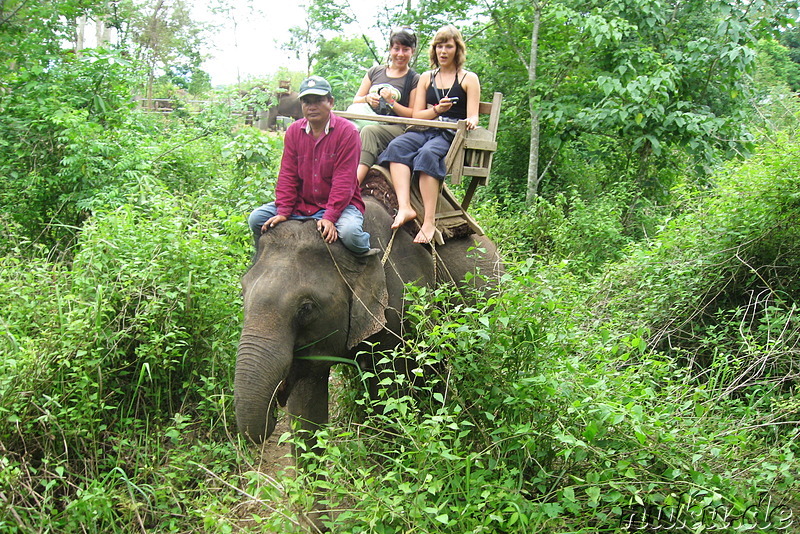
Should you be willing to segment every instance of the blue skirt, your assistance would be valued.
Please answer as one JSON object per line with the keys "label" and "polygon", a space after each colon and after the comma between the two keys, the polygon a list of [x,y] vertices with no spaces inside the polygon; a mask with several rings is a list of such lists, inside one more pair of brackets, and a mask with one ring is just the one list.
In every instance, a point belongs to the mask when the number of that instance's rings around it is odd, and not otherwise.
{"label": "blue skirt", "polygon": [[420,172],[425,173],[443,182],[447,171],[444,159],[448,151],[453,138],[453,132],[444,129],[432,128],[425,131],[411,131],[396,137],[378,157],[377,163],[382,166],[386,166],[390,163],[401,163],[411,168],[412,172]]}

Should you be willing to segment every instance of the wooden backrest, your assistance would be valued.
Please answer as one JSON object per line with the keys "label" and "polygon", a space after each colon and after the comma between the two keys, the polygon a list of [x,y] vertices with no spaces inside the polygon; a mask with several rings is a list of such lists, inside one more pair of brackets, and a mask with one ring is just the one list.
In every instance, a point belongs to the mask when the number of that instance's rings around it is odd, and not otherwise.
{"label": "wooden backrest", "polygon": [[493,98],[491,102],[480,102],[479,107],[479,114],[489,114],[489,122],[486,129],[492,132],[496,136],[497,129],[499,124],[500,112],[503,94],[499,92],[493,93]]}
{"label": "wooden backrest", "polygon": [[484,185],[488,183],[490,173],[493,154],[497,147],[496,136],[499,123],[502,93],[494,92],[492,102],[481,102],[479,106],[479,114],[490,115],[486,128],[480,128],[471,131],[467,131],[464,124],[460,123],[454,140],[446,157],[447,167],[451,177],[451,183],[456,184],[460,183],[463,176],[472,177],[471,190],[476,185]]}

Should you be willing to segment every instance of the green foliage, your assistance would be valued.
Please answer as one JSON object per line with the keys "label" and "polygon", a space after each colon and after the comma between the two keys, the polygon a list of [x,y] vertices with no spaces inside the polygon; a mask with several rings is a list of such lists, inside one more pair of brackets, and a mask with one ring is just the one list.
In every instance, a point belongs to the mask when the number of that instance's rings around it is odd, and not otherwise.
{"label": "green foliage", "polygon": [[314,73],[325,78],[331,83],[333,94],[337,104],[337,108],[345,109],[351,102],[367,70],[374,63],[367,45],[362,38],[345,39],[335,37],[320,42],[315,56]]}
{"label": "green foliage", "polygon": [[788,88],[793,85],[793,73],[798,67],[787,60],[787,49],[772,40],[765,40],[760,43],[759,52],[759,64],[754,81],[758,91],[757,96],[758,100],[753,103],[754,110],[752,123],[752,127],[761,142],[771,144],[775,142],[772,137],[777,132],[782,132],[787,135],[794,136],[798,130],[798,115],[800,108],[796,93]]}
{"label": "green foliage", "polygon": [[208,106],[199,114],[186,116],[185,121],[166,121],[133,112],[129,92],[135,78],[128,62],[111,53],[91,52],[54,66],[49,71],[20,69],[8,80],[12,91],[0,94],[5,119],[0,126],[0,174],[8,178],[0,182],[0,204],[6,221],[23,229],[26,240],[64,247],[72,241],[83,222],[97,209],[112,208],[128,202],[141,203],[164,186],[188,194],[225,184],[217,176],[234,163],[240,171],[239,184],[227,184],[226,198],[235,203],[241,198],[242,188],[274,172],[280,143],[252,129],[245,130],[253,139],[243,156],[228,148],[235,119],[231,107],[223,102]]}
{"label": "green foliage", "polygon": [[554,253],[558,256],[579,264],[576,272],[591,272],[599,265],[606,261],[616,259],[621,250],[630,240],[624,234],[622,224],[624,204],[618,199],[608,196],[602,196],[589,203],[574,196],[567,208],[568,216],[554,236]]}
{"label": "green foliage", "polygon": [[501,206],[496,203],[479,204],[475,207],[474,214],[482,225],[489,230],[490,237],[501,245],[501,251],[504,257],[510,260],[523,261],[528,258],[535,258],[542,263],[566,262],[573,273],[585,275],[596,273],[603,264],[623,257],[627,246],[654,233],[664,214],[645,199],[629,192],[634,189],[631,184],[619,183],[612,193],[602,193],[590,200],[583,198],[574,190],[570,195],[557,194],[551,202],[540,196],[531,207],[522,203]]}
{"label": "green foliage", "polygon": [[[495,291],[465,299],[448,286],[425,289],[409,286],[404,308],[411,325],[399,349],[373,354],[387,370],[372,376],[350,365],[333,375],[334,419],[317,436],[318,452],[296,447],[307,471],[277,470],[262,452],[239,441],[232,423],[233,361],[241,323],[238,278],[246,269],[252,245],[244,217],[269,197],[282,148],[280,136],[237,125],[234,113],[249,104],[231,90],[198,114],[186,104],[179,118],[144,115],[130,106],[131,88],[142,83],[137,60],[100,49],[76,55],[60,50],[76,16],[104,7],[61,0],[54,3],[24,4],[0,18],[0,62],[9,68],[0,88],[0,354],[0,529],[4,532],[305,532],[310,518],[334,532],[617,532],[681,526],[684,531],[792,530],[799,501],[797,362],[800,261],[797,111],[780,86],[788,72],[784,49],[762,40],[756,81],[758,122],[745,125],[740,101],[721,80],[740,74],[749,52],[724,32],[761,31],[774,3],[749,3],[762,22],[724,11],[729,3],[684,3],[672,22],[660,2],[614,2],[548,12],[542,80],[560,106],[546,116],[543,161],[550,164],[540,198],[530,207],[518,202],[528,143],[526,78],[510,51],[529,45],[531,2],[492,3],[513,39],[492,28],[469,32],[469,60],[488,88],[507,94],[492,192],[503,202],[475,202],[475,215],[506,256],[506,273]],[[702,131],[714,115],[708,138],[756,125],[760,150],[752,158],[701,177],[677,130],[657,121],[669,116],[675,94],[692,95],[715,53],[723,78],[709,77],[700,109],[685,108]],[[420,33],[473,8],[471,1],[445,5],[437,0],[385,18],[406,23],[425,14]],[[635,142],[663,127],[660,153]],[[621,109],[643,116],[615,130]],[[188,82],[182,62],[170,62],[170,74]],[[377,399],[365,398],[365,379],[379,384]],[[606,131],[588,128],[602,118]]]}
{"label": "green foliage", "polygon": [[[800,64],[800,29],[795,24],[792,27],[786,28],[781,33],[779,37],[780,43],[784,46],[788,57],[794,65],[794,67],[784,66],[787,79],[786,80],[795,92],[799,89],[796,70]],[[783,61],[780,62],[783,66]]]}
{"label": "green foliage", "polygon": [[[772,146],[766,146],[763,152],[742,166],[729,168],[718,174],[713,189],[697,192],[683,190],[687,204],[693,207],[686,215],[671,220],[659,234],[655,246],[636,246],[629,251],[629,261],[621,263],[609,274],[616,281],[610,313],[626,310],[618,319],[638,323],[644,319],[673,335],[694,337],[691,331],[681,332],[684,321],[705,323],[719,309],[743,306],[751,295],[758,301],[791,302],[800,289],[797,285],[797,225],[792,222],[798,215],[797,180],[793,170],[798,154],[795,141],[784,139]],[[625,272],[629,269],[639,274],[632,277]]]}
{"label": "green foliage", "polygon": [[8,79],[9,91],[0,96],[0,103],[5,119],[0,126],[0,172],[5,178],[0,185],[0,204],[5,212],[12,214],[13,219],[27,230],[30,238],[52,243],[68,239],[85,216],[79,203],[111,182],[109,175],[126,172],[125,146],[131,141],[119,135],[123,123],[129,120],[130,103],[125,92],[130,73],[128,63],[114,55],[98,52],[68,59],[46,70],[40,67],[21,68]]}
{"label": "green foliage", "polygon": [[[315,507],[323,522],[335,532],[589,532],[649,528],[679,521],[689,530],[738,528],[755,522],[762,528],[788,528],[800,481],[794,473],[797,428],[782,428],[775,415],[785,419],[798,407],[792,394],[753,383],[732,394],[736,363],[719,361],[713,372],[716,381],[701,380],[678,360],[652,350],[645,330],[629,331],[596,323],[593,310],[581,305],[594,292],[553,267],[536,271],[530,261],[507,274],[502,292],[467,306],[447,287],[429,291],[409,287],[409,312],[417,327],[399,352],[383,354],[385,365],[406,357],[412,360],[410,376],[379,373],[380,399],[370,402],[357,395],[340,397],[340,407],[370,413],[363,425],[344,418],[343,426],[332,425],[317,435],[324,459],[308,451],[300,453],[309,462],[322,462],[313,471],[283,485],[291,506]],[[266,521],[273,530],[292,531],[298,517],[288,507]],[[277,498],[275,488],[263,477],[253,476],[250,492],[267,501]],[[413,380],[413,375],[426,376],[425,383]],[[746,457],[747,473],[740,471]],[[355,380],[371,378],[362,373]]]}
{"label": "green foliage", "polygon": [[4,68],[4,83],[6,72],[38,68],[43,70],[67,56],[71,55],[72,51],[66,50],[64,44],[73,42],[77,17],[102,13],[103,7],[94,2],[82,0],[56,0],[51,2],[4,2],[0,9],[0,63]]}
{"label": "green foliage", "polygon": [[[621,176],[638,184],[647,200],[666,204],[675,173],[700,177],[711,172],[717,161],[751,153],[754,138],[747,122],[758,38],[771,36],[771,29],[792,21],[788,7],[781,2],[758,2],[758,9],[748,3],[708,2],[670,2],[627,0],[616,2],[526,2],[504,1],[488,3],[486,14],[494,22],[470,41],[470,66],[479,74],[485,85],[506,95],[499,139],[503,141],[495,159],[497,171],[492,181],[499,186],[501,195],[525,193],[528,173],[525,140],[530,140],[531,116],[535,114],[539,121],[538,174],[546,197],[570,189],[575,144],[580,148],[580,157],[592,157],[595,146],[605,143],[604,166],[582,177],[580,195],[586,197],[594,190],[605,190]],[[536,69],[530,67],[535,6],[542,6]],[[506,144],[523,150],[502,150]]]}
{"label": "green foliage", "polygon": [[779,87],[784,84],[796,93],[800,88],[800,65],[792,60],[791,50],[773,40],[761,40],[759,44],[758,52],[759,58],[756,80],[757,88],[762,91],[771,87]]}
{"label": "green foliage", "polygon": [[[6,454],[0,492],[13,495],[21,530],[47,516],[47,528],[69,532],[81,524],[97,532],[122,531],[121,525],[137,521],[168,527],[171,521],[160,516],[178,514],[196,485],[197,469],[185,463],[202,459],[227,469],[236,456],[229,443],[189,443],[188,449],[174,448],[192,435],[225,436],[230,399],[229,387],[240,318],[236,287],[250,248],[241,215],[229,215],[202,200],[193,204],[163,196],[151,198],[147,209],[129,205],[91,218],[81,234],[73,264],[68,271],[39,258],[21,265],[15,257],[5,257],[1,285],[4,305],[2,346],[6,355],[0,368],[0,438]],[[154,458],[178,471],[166,474],[171,491],[155,485],[150,470]],[[26,461],[28,454],[45,460],[43,465]],[[38,299],[44,286],[52,298]]]}
{"label": "green foliage", "polygon": [[188,89],[192,84],[195,90],[202,90],[208,87],[207,75],[200,68],[203,58],[201,51],[205,43],[209,28],[192,18],[191,3],[179,0],[167,3],[157,3],[150,9],[144,10],[136,1],[124,2],[118,7],[127,19],[130,43],[134,55],[146,69],[147,76],[142,92],[150,98],[153,94],[153,84],[158,70],[164,70],[169,78]]}

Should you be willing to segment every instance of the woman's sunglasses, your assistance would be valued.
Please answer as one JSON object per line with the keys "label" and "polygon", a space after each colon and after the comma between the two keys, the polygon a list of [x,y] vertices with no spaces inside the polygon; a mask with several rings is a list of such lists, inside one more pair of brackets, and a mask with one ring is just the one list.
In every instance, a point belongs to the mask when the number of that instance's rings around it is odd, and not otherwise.
{"label": "woman's sunglasses", "polygon": [[414,30],[410,28],[405,27],[399,28],[394,29],[390,34],[395,35],[399,33],[405,33],[409,35],[414,36],[415,34]]}

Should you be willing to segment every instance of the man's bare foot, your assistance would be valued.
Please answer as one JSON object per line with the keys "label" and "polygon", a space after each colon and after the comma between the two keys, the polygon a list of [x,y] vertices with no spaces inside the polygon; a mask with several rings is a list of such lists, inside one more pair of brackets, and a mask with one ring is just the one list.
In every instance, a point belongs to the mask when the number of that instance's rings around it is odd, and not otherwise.
{"label": "man's bare foot", "polygon": [[424,223],[421,228],[419,232],[416,236],[413,241],[414,243],[427,244],[434,238],[435,230],[435,225],[430,223]]}
{"label": "man's bare foot", "polygon": [[397,214],[391,226],[392,229],[398,228],[402,226],[406,223],[416,218],[417,214],[413,209],[399,209]]}

